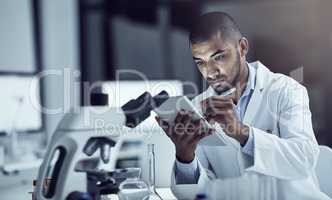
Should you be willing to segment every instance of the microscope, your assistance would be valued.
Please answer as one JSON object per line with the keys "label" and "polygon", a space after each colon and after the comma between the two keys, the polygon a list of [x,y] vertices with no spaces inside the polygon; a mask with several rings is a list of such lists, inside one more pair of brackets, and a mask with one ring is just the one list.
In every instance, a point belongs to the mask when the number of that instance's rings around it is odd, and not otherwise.
{"label": "microscope", "polygon": [[[129,101],[121,107],[95,106],[87,106],[72,110],[64,115],[51,139],[46,152],[45,157],[39,170],[33,194],[33,199],[40,200],[100,200],[102,195],[115,194],[119,193],[119,184],[126,179],[127,175],[134,172],[127,168],[123,168],[123,166],[129,166],[127,159],[127,164],[123,164],[124,159],[120,162],[120,158],[124,157],[123,152],[129,145],[138,147],[131,154],[137,154],[137,157],[131,155],[129,162],[134,166],[138,163],[139,151],[140,140],[128,135],[134,128],[150,116],[151,111],[159,106],[169,98],[167,91],[163,91],[154,96],[147,92],[144,93],[137,98]],[[128,134],[124,134],[127,130]]]}

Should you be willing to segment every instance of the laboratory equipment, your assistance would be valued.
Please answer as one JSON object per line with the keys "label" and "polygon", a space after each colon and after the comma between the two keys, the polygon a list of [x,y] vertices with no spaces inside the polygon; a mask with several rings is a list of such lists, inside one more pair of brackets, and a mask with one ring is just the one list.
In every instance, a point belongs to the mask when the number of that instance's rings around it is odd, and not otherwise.
{"label": "laboratory equipment", "polygon": [[1,104],[0,107],[3,114],[4,115],[0,115],[0,132],[5,132],[8,134],[13,130],[17,132],[33,131],[37,131],[41,129],[42,125],[42,117],[40,109],[41,104],[40,99],[40,94],[39,81],[37,76],[29,75],[24,76],[6,75],[2,75],[0,78]]}
{"label": "laboratory equipment", "polygon": [[156,177],[155,170],[155,157],[154,144],[148,144],[148,148],[149,166],[149,175],[148,184],[149,192],[147,196],[143,198],[145,199],[143,200],[162,200],[162,199],[159,194],[158,194],[156,190],[155,177]]}
{"label": "laboratory equipment", "polygon": [[127,174],[126,180],[122,182],[119,186],[119,199],[122,200],[141,200],[146,196],[150,193],[149,192],[148,185],[142,180],[141,179],[141,169],[139,168],[134,168],[130,170],[135,170],[136,172],[137,173]]}
{"label": "laboratory equipment", "polygon": [[[150,93],[152,96],[156,95],[162,91],[166,91],[170,96],[176,96],[183,95],[183,86],[181,81],[175,80],[136,80],[134,81],[107,81],[102,84],[102,92],[108,95],[109,106],[114,107],[119,107],[126,102],[130,100],[133,96],[137,96],[141,94],[146,91]],[[157,126],[155,119],[155,113],[151,113],[151,116],[145,120],[145,121],[138,125],[139,129],[144,130],[151,130],[151,128],[156,128],[153,126]]]}
{"label": "laboratory equipment", "polygon": [[[150,116],[150,112],[156,107],[160,106],[168,97],[167,92],[163,91],[154,97],[146,91],[136,99],[131,100],[120,108],[104,106],[89,106],[74,110],[66,114],[60,122],[53,136],[47,150],[46,156],[40,168],[34,195],[40,200],[53,200],[64,199],[72,197],[81,192],[83,196],[87,191],[94,199],[100,200],[101,196],[118,192],[119,184],[124,181],[129,167],[137,167],[139,162],[140,152],[137,150],[141,144],[139,136],[135,137],[131,135],[132,131],[127,127],[134,128],[143,121]],[[97,154],[99,150],[100,155]]]}
{"label": "laboratory equipment", "polygon": [[0,146],[3,146],[4,150],[4,160],[3,164],[5,165],[19,162],[32,155],[27,155],[26,149],[20,144],[18,144],[18,134],[34,131],[40,131],[42,127],[42,121],[41,106],[39,82],[38,77],[33,75],[2,75],[0,78],[0,88],[1,94],[0,108],[3,114],[0,117],[0,131],[3,136],[0,141]]}
{"label": "laboratory equipment", "polygon": [[[134,96],[138,96],[145,91],[149,92],[153,96],[158,94],[163,90],[167,92],[171,96],[178,96],[183,95],[183,82],[176,80],[123,80],[119,81],[107,81],[102,83],[102,92],[108,95],[109,106],[120,108],[124,103],[128,101]],[[171,141],[159,126],[155,119],[156,114],[153,111],[149,117],[135,128],[145,135],[144,140],[145,146],[149,143],[155,144],[158,148],[155,149],[157,166],[156,167],[156,172],[158,175],[156,178],[156,183],[157,187],[170,187],[172,167],[175,157],[175,150],[174,145]],[[142,163],[144,169],[148,169],[148,159],[147,151],[144,151],[145,154]],[[148,170],[142,170],[142,180],[148,180]],[[168,158],[170,159],[163,159]]]}

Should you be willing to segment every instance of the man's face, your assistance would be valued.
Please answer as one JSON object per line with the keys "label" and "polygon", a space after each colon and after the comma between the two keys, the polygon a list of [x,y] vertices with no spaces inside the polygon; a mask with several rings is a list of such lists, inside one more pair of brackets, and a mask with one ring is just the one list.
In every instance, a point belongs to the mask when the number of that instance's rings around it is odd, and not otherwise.
{"label": "man's face", "polygon": [[209,40],[205,42],[198,43],[192,44],[192,52],[194,60],[198,68],[202,75],[207,81],[210,86],[212,86],[217,93],[221,93],[235,86],[237,83],[239,77],[240,67],[240,52],[238,49],[238,44],[231,41],[227,41],[217,37],[214,37]]}

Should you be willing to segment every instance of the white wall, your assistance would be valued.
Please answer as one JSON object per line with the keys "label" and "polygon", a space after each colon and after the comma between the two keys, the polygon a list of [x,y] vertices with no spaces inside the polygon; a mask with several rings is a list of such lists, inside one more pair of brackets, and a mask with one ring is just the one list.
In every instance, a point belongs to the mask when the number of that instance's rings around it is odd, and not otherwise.
{"label": "white wall", "polygon": [[0,71],[27,72],[33,72],[35,68],[34,56],[33,39],[33,29],[30,0],[1,0],[0,13],[0,31],[1,35],[0,40]]}

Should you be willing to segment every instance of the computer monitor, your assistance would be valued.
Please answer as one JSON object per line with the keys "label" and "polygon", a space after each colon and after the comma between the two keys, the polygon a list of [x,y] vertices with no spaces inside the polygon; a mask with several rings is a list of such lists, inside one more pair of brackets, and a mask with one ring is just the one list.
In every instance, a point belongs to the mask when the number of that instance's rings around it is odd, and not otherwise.
{"label": "computer monitor", "polygon": [[37,131],[41,129],[42,125],[42,118],[40,108],[40,90],[39,81],[37,77],[32,75],[0,75],[0,91],[1,95],[0,102],[0,108],[1,112],[0,117],[0,132],[4,132],[8,133],[14,129],[18,132]]}

